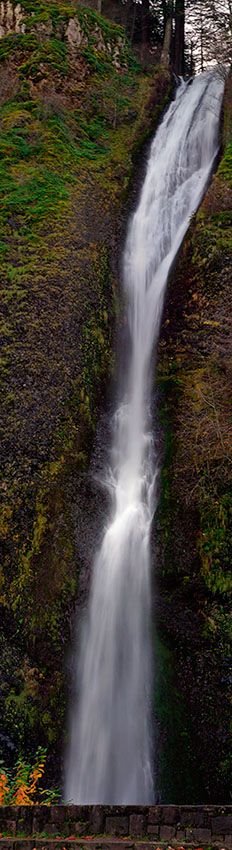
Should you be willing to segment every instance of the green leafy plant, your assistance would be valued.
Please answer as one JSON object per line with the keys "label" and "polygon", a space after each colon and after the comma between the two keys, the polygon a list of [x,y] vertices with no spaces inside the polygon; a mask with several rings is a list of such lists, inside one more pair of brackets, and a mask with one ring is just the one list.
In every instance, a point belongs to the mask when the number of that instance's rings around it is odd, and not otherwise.
{"label": "green leafy plant", "polygon": [[58,789],[45,789],[41,790],[39,786],[40,781],[43,777],[46,759],[46,749],[42,747],[38,747],[35,757],[33,762],[28,762],[20,755],[17,761],[14,770],[10,772],[6,770],[3,764],[0,765],[0,805],[38,805],[49,805],[60,800],[60,793]]}

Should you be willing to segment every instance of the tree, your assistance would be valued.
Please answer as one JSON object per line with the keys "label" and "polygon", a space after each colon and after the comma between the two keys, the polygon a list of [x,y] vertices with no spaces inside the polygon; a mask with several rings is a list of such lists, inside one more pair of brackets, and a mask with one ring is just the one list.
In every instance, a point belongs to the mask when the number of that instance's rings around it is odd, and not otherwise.
{"label": "tree", "polygon": [[151,19],[150,10],[150,4],[149,0],[142,0],[141,7],[141,22],[142,40],[142,44],[144,48],[150,41],[150,22],[151,24],[150,17]]}
{"label": "tree", "polygon": [[173,3],[168,0],[161,0],[162,13],[163,21],[163,45],[161,57],[161,61],[164,67],[169,67],[170,63],[173,31]]}
{"label": "tree", "polygon": [[211,56],[213,60],[220,64],[231,65],[232,61],[232,0],[222,0],[222,3],[217,0],[209,0],[209,14],[210,40],[207,46],[207,54]]}
{"label": "tree", "polygon": [[176,0],[175,5],[175,23],[174,46],[174,60],[173,67],[175,72],[177,76],[183,75],[185,70],[184,65],[185,32],[185,0]]}
{"label": "tree", "polygon": [[191,33],[191,39],[193,48],[193,52],[197,68],[202,71],[204,70],[206,60],[207,46],[209,39],[208,14],[209,16],[208,0],[187,0],[187,32]]}
{"label": "tree", "polygon": [[132,43],[142,44],[143,48],[150,44],[163,45],[161,57],[162,64],[167,67],[171,64],[176,74],[181,76],[184,72],[185,25],[185,0],[101,0],[102,13],[125,26],[128,35]]}
{"label": "tree", "polygon": [[186,9],[187,31],[193,43],[193,53],[197,68],[202,71],[213,62],[223,65],[231,65],[232,59],[232,0],[186,0]]}
{"label": "tree", "polygon": [[166,68],[168,68],[170,64],[170,56],[172,37],[172,19],[173,18],[169,17],[166,22],[164,38],[162,51],[161,58],[161,64]]}
{"label": "tree", "polygon": [[[185,68],[185,0],[162,0],[161,4],[163,17],[164,31],[164,37],[161,61],[166,66],[171,63],[173,69],[177,76],[183,75]],[[169,56],[169,63],[168,62],[168,54]]]}

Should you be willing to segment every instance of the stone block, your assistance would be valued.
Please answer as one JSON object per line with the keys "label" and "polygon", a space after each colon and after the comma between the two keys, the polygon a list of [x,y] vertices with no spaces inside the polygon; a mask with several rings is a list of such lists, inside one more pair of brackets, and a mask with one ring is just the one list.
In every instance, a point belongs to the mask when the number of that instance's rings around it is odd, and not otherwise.
{"label": "stone block", "polygon": [[[34,806],[32,810],[32,816],[33,814],[32,822],[32,826],[31,833],[40,832],[48,832],[48,834],[50,830],[51,818],[51,807],[44,805],[39,806]],[[25,825],[22,830],[29,834],[26,824]],[[22,820],[25,822],[25,814]],[[19,831],[19,824],[18,829]]]}
{"label": "stone block", "polygon": [[[6,820],[4,825],[3,827],[4,831],[8,831],[6,832],[10,835],[15,836],[17,831],[17,823],[16,819],[11,818]],[[13,809],[11,813],[13,816]]]}
{"label": "stone block", "polygon": [[[51,806],[50,811],[51,819],[52,823],[56,823],[56,826],[58,831],[58,833],[60,828],[64,822],[66,817],[66,806]],[[36,806],[34,809],[34,813],[36,813]]]}
{"label": "stone block", "polygon": [[177,841],[181,841],[185,839],[185,830],[180,828],[177,828],[176,831],[176,837]]}
{"label": "stone block", "polygon": [[163,825],[161,825],[160,830],[160,837],[161,841],[163,839],[167,840],[171,839],[175,837],[175,830],[173,826]]}
{"label": "stone block", "polygon": [[127,806],[105,805],[102,806],[105,816],[128,816],[134,811],[135,807],[137,811],[140,807]]}
{"label": "stone block", "polygon": [[194,829],[187,827],[185,831],[186,839],[188,841],[193,842],[194,838],[193,837],[193,830]]}
{"label": "stone block", "polygon": [[[60,826],[56,824],[56,831],[52,832],[48,830],[49,835],[59,835],[65,838],[67,838],[72,835],[78,838],[78,832],[76,832],[75,826],[75,822],[66,820],[63,824],[64,825],[60,825]],[[84,827],[84,831],[86,832],[86,830]]]}
{"label": "stone block", "polygon": [[224,844],[224,840],[222,835],[212,835],[210,844],[215,846],[219,846],[219,847],[223,848]]}
{"label": "stone block", "polygon": [[179,808],[176,806],[172,805],[170,806],[164,806],[163,809],[163,816],[162,820],[165,825],[175,825],[178,823],[179,819]]}
{"label": "stone block", "polygon": [[97,833],[101,831],[97,826],[97,824],[95,829],[90,828],[90,823],[88,822],[81,821],[77,821],[73,823],[69,823],[71,833],[76,835],[77,836],[83,836],[90,833]]}
{"label": "stone block", "polygon": [[67,812],[67,807],[63,805],[61,806],[52,806],[50,807],[50,811],[51,821],[56,824],[59,825],[63,823],[65,821]]}
{"label": "stone block", "polygon": [[147,828],[147,832],[148,836],[152,838],[152,837],[157,838],[159,837],[160,827],[160,825],[158,824],[149,824]]}
{"label": "stone block", "polygon": [[187,829],[186,832],[186,836],[187,840],[191,839],[198,843],[211,843],[211,831],[210,829],[202,828],[196,828],[194,829]]}
{"label": "stone block", "polygon": [[121,835],[129,835],[129,817],[119,815],[117,816],[106,816],[105,830],[107,834],[112,835],[120,836]]}
{"label": "stone block", "polygon": [[180,807],[180,816],[179,818],[181,827],[183,825],[189,828],[197,827],[197,828],[210,826],[208,814],[207,810],[202,807]]}
{"label": "stone block", "polygon": [[228,815],[224,814],[226,815],[219,816],[212,819],[212,833],[215,834],[231,835],[232,833],[232,815]]}
{"label": "stone block", "polygon": [[89,816],[90,832],[95,834],[104,832],[104,825],[105,821],[104,812],[104,807],[100,806],[92,806],[90,809]]}
{"label": "stone block", "polygon": [[19,806],[17,814],[17,830],[24,832],[28,835],[32,835],[33,823],[33,814],[35,810],[42,809],[46,809],[49,807],[40,806],[42,807]]}
{"label": "stone block", "polygon": [[58,823],[52,824],[49,831],[49,834],[54,835],[60,834],[66,837],[69,835],[74,835],[77,837],[84,836],[90,832],[89,828],[89,824],[82,821],[77,821],[67,820],[60,824]]}
{"label": "stone block", "polygon": [[65,819],[71,822],[81,821],[88,822],[91,810],[92,807],[87,805],[69,805],[62,807],[66,810]]}
{"label": "stone block", "polygon": [[[0,807],[0,812],[1,822],[3,821],[1,820],[11,819],[12,817],[12,808],[11,806],[3,805],[1,806]],[[17,820],[17,808],[16,810],[16,814],[15,816]]]}
{"label": "stone block", "polygon": [[72,824],[70,830],[69,828],[67,833],[67,828],[65,823],[62,828],[56,823],[49,822],[44,826],[44,830],[48,835],[51,839],[54,836],[56,836],[61,833],[66,835],[72,832]]}
{"label": "stone block", "polygon": [[131,835],[140,836],[144,836],[146,833],[146,818],[144,815],[138,814],[131,814],[129,820],[129,834]]}
{"label": "stone block", "polygon": [[153,807],[149,807],[148,816],[148,823],[150,824],[154,824],[161,823],[163,810],[161,806],[151,806]]}
{"label": "stone block", "polygon": [[[37,811],[33,817],[32,833],[39,833],[44,832],[50,834],[51,834],[50,829],[50,821],[46,820],[45,816],[40,815]],[[19,822],[17,827],[18,831],[21,831],[21,828]]]}

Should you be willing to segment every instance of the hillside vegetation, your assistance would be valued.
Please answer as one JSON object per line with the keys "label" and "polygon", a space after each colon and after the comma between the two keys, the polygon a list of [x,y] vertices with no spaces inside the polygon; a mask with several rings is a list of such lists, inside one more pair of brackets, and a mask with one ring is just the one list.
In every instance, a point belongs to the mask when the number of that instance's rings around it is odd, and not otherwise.
{"label": "hillside vegetation", "polygon": [[115,258],[121,226],[122,213],[133,169],[133,159],[165,106],[170,88],[170,76],[158,68],[146,75],[132,57],[122,29],[75,3],[22,1],[20,15],[16,20],[16,3],[7,4],[6,33],[0,41],[0,129],[1,210],[0,217],[1,297],[2,484],[1,533],[3,558],[0,576],[1,629],[0,650],[2,675],[0,697],[0,743],[5,762],[10,766],[20,752],[22,756],[35,754],[38,744],[48,748],[49,782],[59,777],[67,710],[66,654],[70,645],[79,574],[78,543],[75,522],[76,487],[86,469],[97,416],[97,404],[113,371],[112,330],[118,310],[118,272]]}

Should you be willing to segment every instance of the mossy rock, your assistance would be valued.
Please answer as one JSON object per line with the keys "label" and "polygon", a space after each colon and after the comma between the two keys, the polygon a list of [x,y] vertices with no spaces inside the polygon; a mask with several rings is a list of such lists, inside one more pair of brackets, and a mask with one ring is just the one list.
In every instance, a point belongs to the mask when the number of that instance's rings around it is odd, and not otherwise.
{"label": "mossy rock", "polygon": [[169,286],[159,347],[157,391],[160,405],[160,425],[163,447],[163,466],[161,478],[161,497],[157,517],[158,556],[158,581],[161,595],[160,618],[162,633],[173,649],[178,681],[194,730],[196,752],[202,774],[202,802],[229,801],[231,762],[230,715],[231,683],[227,663],[231,652],[231,635],[230,616],[232,583],[231,568],[231,423],[229,405],[231,370],[229,307],[231,300],[231,247],[232,243],[231,194],[231,100],[232,84],[230,78],[226,85],[224,117],[224,138],[221,159],[216,173],[186,238]]}
{"label": "mossy rock", "polygon": [[[9,34],[0,41],[0,59],[3,85],[0,109],[1,133],[1,167],[0,259],[2,280],[2,316],[3,356],[1,365],[3,470],[1,527],[3,548],[3,567],[1,575],[2,654],[9,659],[10,681],[2,683],[7,705],[1,727],[6,738],[2,751],[10,766],[19,750],[30,756],[39,743],[48,747],[48,782],[59,781],[68,688],[65,659],[73,634],[79,570],[78,545],[74,513],[77,482],[82,482],[87,469],[99,411],[114,370],[113,325],[120,314],[117,255],[125,200],[133,169],[133,154],[152,130],[167,100],[171,79],[159,69],[155,76],[144,73],[129,51],[122,30],[77,3],[32,3],[26,0],[21,4],[27,14],[25,34]],[[65,32],[69,18],[75,13],[88,41],[88,57],[81,48],[74,56],[68,48]],[[96,46],[96,26],[111,44],[112,52],[100,56]],[[114,45],[121,41],[121,71],[114,66]],[[35,27],[52,21],[52,37]]]}

